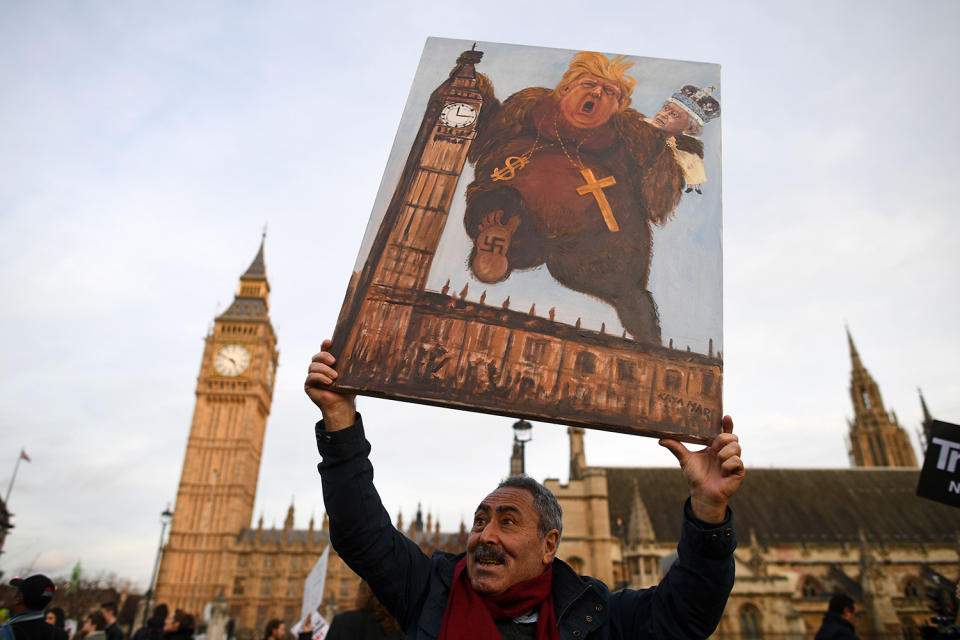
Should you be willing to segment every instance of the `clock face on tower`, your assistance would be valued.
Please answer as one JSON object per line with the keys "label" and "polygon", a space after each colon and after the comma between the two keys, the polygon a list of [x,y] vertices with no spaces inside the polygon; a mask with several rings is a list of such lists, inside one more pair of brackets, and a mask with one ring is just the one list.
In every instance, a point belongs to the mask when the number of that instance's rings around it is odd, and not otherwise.
{"label": "clock face on tower", "polygon": [[243,372],[247,367],[250,361],[250,354],[243,346],[236,344],[230,344],[221,348],[217,353],[215,357],[214,364],[216,371],[222,375],[230,377],[236,376]]}
{"label": "clock face on tower", "polygon": [[440,119],[443,124],[451,127],[460,128],[468,126],[476,120],[477,114],[475,107],[467,103],[459,102],[446,105],[442,110],[440,115]]}

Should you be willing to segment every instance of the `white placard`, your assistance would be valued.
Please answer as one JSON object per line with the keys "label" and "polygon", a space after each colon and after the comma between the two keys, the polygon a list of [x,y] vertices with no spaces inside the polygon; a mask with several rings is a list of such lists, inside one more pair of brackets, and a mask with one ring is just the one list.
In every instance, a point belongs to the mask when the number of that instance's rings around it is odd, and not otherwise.
{"label": "white placard", "polygon": [[329,543],[305,581],[300,620],[305,619],[308,613],[315,612],[322,602],[330,548]]}

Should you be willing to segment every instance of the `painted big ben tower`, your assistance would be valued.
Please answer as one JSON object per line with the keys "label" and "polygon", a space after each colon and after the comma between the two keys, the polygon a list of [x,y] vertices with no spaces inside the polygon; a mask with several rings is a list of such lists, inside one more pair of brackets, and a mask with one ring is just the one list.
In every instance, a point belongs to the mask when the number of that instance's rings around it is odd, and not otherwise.
{"label": "painted big ben tower", "polygon": [[227,591],[234,560],[229,554],[230,541],[251,522],[267,418],[270,412],[277,359],[276,338],[269,316],[268,291],[262,240],[258,253],[240,280],[236,295],[228,309],[218,316],[206,338],[196,389],[196,405],[190,430],[169,540],[165,548],[156,586],[157,601],[196,614],[222,591]]}
{"label": "painted big ben tower", "polygon": [[398,340],[409,324],[413,305],[396,294],[400,291],[420,291],[425,287],[431,266],[471,144],[475,138],[483,102],[482,88],[490,82],[474,68],[482,58],[483,52],[472,49],[461,53],[447,79],[430,96],[420,128],[412,146],[401,177],[386,211],[364,267],[349,291],[334,337],[333,352],[351,356],[342,360],[347,368],[377,355]]}
{"label": "painted big ben tower", "polygon": [[916,457],[906,432],[899,424],[895,415],[887,413],[877,384],[862,363],[848,329],[847,334],[852,364],[850,393],[854,408],[854,420],[849,423],[850,458],[853,465],[859,467],[917,467]]}

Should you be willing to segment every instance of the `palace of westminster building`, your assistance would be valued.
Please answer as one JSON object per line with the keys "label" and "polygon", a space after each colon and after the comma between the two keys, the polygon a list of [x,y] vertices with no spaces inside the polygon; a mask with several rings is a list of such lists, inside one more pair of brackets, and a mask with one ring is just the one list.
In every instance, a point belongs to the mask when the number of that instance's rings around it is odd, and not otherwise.
{"label": "palace of westminster building", "polygon": [[[885,407],[878,387],[862,363],[851,337],[853,418],[849,425],[850,469],[802,469],[750,468],[748,479],[733,500],[740,543],[736,553],[736,581],[716,638],[810,638],[817,629],[831,594],[841,590],[853,596],[862,612],[857,627],[861,637],[920,637],[916,629],[930,618],[922,581],[929,569],[955,580],[960,558],[960,514],[953,508],[916,497],[917,459],[905,430]],[[196,400],[170,533],[157,577],[155,601],[196,613],[217,597],[225,598],[236,629],[259,635],[268,618],[280,617],[290,624],[298,619],[305,578],[328,544],[327,522],[310,521],[307,529],[295,529],[292,505],[282,529],[251,526],[267,418],[271,409],[278,343],[269,317],[268,286],[262,246],[243,276],[232,304],[218,316],[206,338],[196,390]],[[676,508],[688,491],[677,468],[616,468],[587,465],[583,429],[570,428],[569,482],[545,481],[563,506],[565,531],[558,555],[581,573],[601,579],[613,588],[641,588],[656,584],[672,560],[681,527]],[[331,550],[322,612],[328,620],[338,611],[352,608],[359,580]],[[438,524],[418,513],[406,528],[398,516],[397,526],[429,553],[436,549],[463,551],[467,531],[441,532]],[[932,421],[924,402],[924,427]],[[510,466],[516,469],[519,453],[516,449]]]}

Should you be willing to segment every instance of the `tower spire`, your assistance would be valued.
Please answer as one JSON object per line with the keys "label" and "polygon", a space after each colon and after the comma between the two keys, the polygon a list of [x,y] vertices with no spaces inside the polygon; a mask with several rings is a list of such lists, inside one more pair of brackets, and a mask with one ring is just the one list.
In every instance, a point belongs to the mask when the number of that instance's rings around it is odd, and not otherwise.
{"label": "tower spire", "polygon": [[261,279],[266,280],[266,273],[264,257],[264,249],[266,234],[266,227],[262,233],[261,242],[257,253],[253,261],[240,279]]}
{"label": "tower spire", "polygon": [[268,319],[270,286],[266,274],[264,251],[266,233],[264,229],[257,253],[247,269],[240,277],[236,293],[233,301],[226,311],[216,319],[220,320],[263,321]]}
{"label": "tower spire", "polygon": [[924,424],[933,420],[927,406],[921,389],[918,386],[918,392],[923,414],[923,418]]}
{"label": "tower spire", "polygon": [[918,387],[918,392],[922,409],[923,417],[920,436],[921,436],[921,445],[925,451],[927,447],[929,447],[931,436],[931,430],[934,419],[927,406],[921,389]]}
{"label": "tower spire", "polygon": [[853,464],[859,467],[916,467],[917,463],[915,454],[906,432],[899,424],[895,413],[887,413],[879,387],[862,363],[848,326],[846,331],[852,364],[850,391],[854,412],[854,419],[849,422],[850,457]]}
{"label": "tower spire", "polygon": [[865,373],[865,369],[862,363],[851,334],[849,327],[845,325],[845,329],[848,341],[850,355],[854,371],[863,370]]}

